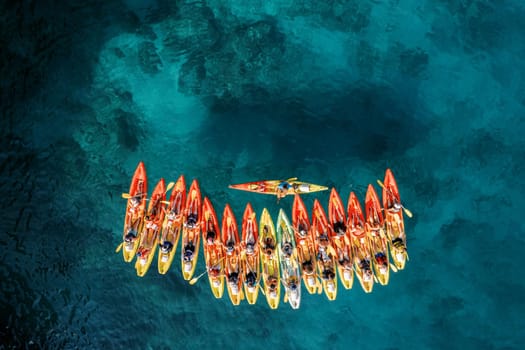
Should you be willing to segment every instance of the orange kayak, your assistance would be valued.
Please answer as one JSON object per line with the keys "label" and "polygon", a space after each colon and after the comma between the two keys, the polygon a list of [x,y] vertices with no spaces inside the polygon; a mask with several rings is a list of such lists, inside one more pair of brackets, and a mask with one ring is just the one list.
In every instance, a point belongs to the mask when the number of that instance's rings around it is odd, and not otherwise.
{"label": "orange kayak", "polygon": [[135,265],[137,275],[141,277],[145,275],[149,268],[153,259],[155,251],[157,247],[159,235],[164,218],[165,211],[164,211],[166,195],[166,188],[164,179],[162,177],[157,184],[151,196],[145,219],[144,229],[141,235],[140,243],[137,252],[137,259]]}
{"label": "orange kayak", "polygon": [[244,275],[244,289],[247,300],[249,304],[255,304],[258,296],[260,279],[261,277],[258,238],[258,230],[257,226],[256,215],[250,203],[249,202],[246,206],[243,217],[242,228],[242,240],[241,244],[242,268]]}
{"label": "orange kayak", "polygon": [[384,285],[388,284],[389,278],[388,244],[388,240],[384,231],[384,219],[381,210],[381,205],[376,192],[373,186],[369,184],[366,194],[365,204],[366,218],[366,222],[365,226],[374,258],[373,263],[374,272],[380,284]]}
{"label": "orange kayak", "polygon": [[222,227],[222,236],[225,258],[225,273],[227,290],[231,301],[233,305],[239,305],[244,296],[242,289],[243,281],[243,274],[241,264],[241,243],[239,237],[237,223],[233,213],[229,204],[226,204],[223,214]]}
{"label": "orange kayak", "polygon": [[328,214],[333,235],[332,240],[336,249],[337,257],[337,267],[340,280],[345,289],[351,289],[353,284],[352,253],[351,244],[347,234],[346,215],[344,207],[340,197],[335,188],[332,188],[329,199]]}
{"label": "orange kayak", "polygon": [[385,174],[384,185],[382,194],[383,206],[385,213],[386,229],[387,235],[390,241],[390,254],[395,265],[399,270],[404,269],[407,258],[406,239],[403,216],[403,212],[400,205],[401,202],[397,184],[391,170],[387,169]]}
{"label": "orange kayak", "polygon": [[312,226],[315,248],[317,256],[317,263],[318,273],[321,277],[323,288],[328,299],[332,301],[336,299],[337,293],[336,260],[336,254],[330,240],[332,236],[331,228],[328,223],[324,210],[319,202],[316,198],[314,202],[312,218]]}
{"label": "orange kayak", "polygon": [[348,216],[347,227],[347,231],[350,237],[353,250],[354,264],[356,275],[360,283],[363,290],[367,293],[372,292],[374,282],[372,269],[371,265],[372,261],[372,254],[370,249],[369,240],[366,234],[365,227],[365,220],[360,202],[354,192],[351,192],[349,196],[347,210]]}
{"label": "orange kayak", "polygon": [[251,192],[274,195],[281,194],[281,196],[299,194],[303,194],[327,190],[328,188],[324,186],[298,181],[297,178],[292,178],[287,180],[263,180],[250,182],[239,184],[229,185],[229,188]]}
{"label": "orange kayak", "polygon": [[205,197],[203,202],[202,211],[202,232],[203,246],[206,266],[208,273],[208,277],[211,290],[216,299],[222,298],[224,291],[224,261],[223,248],[221,238],[221,233],[219,229],[218,220],[216,213],[209,199]]}
{"label": "orange kayak", "polygon": [[310,228],[310,223],[307,210],[303,201],[299,195],[295,195],[292,210],[292,224],[295,236],[298,259],[301,266],[303,283],[310,294],[315,294],[319,287],[322,288],[316,272],[316,255],[314,241],[312,237],[312,232]]}
{"label": "orange kayak", "polygon": [[182,250],[181,254],[182,268],[182,273],[184,280],[191,280],[197,265],[200,242],[200,233],[201,229],[200,225],[201,221],[201,211],[202,207],[201,200],[201,195],[197,179],[194,179],[188,192],[184,209],[182,236]]}
{"label": "orange kayak", "polygon": [[158,272],[161,274],[166,274],[170,267],[174,258],[181,233],[183,221],[183,211],[186,199],[186,187],[184,175],[181,175],[175,184],[171,194],[162,227],[162,231],[159,242],[158,265]]}
{"label": "orange kayak", "polygon": [[145,166],[143,162],[140,162],[137,167],[133,175],[129,191],[129,198],[127,202],[123,233],[123,257],[126,262],[131,262],[135,256],[139,243],[141,233],[143,228],[147,197],[147,178]]}

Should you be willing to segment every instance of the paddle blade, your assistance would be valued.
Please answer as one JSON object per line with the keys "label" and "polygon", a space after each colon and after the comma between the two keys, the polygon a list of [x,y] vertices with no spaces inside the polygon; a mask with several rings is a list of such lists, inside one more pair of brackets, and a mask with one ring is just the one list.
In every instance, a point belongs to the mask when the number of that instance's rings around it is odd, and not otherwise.
{"label": "paddle blade", "polygon": [[322,294],[323,290],[323,288],[322,284],[318,279],[317,282],[317,294],[320,294],[318,295]]}
{"label": "paddle blade", "polygon": [[166,192],[167,192],[173,188],[175,184],[174,182],[170,182],[167,186],[166,188]]}
{"label": "paddle blade", "polygon": [[412,212],[406,208],[403,207],[403,209],[406,215],[410,218],[414,217],[413,216]]}
{"label": "paddle blade", "polygon": [[375,283],[379,283],[378,279],[374,274],[374,281]]}
{"label": "paddle blade", "polygon": [[132,196],[128,193],[122,193],[121,195],[123,199],[130,199],[131,197]]}
{"label": "paddle blade", "polygon": [[115,253],[119,253],[121,250],[123,246],[124,242],[123,242],[121,243],[117,246],[117,247],[115,251]]}
{"label": "paddle blade", "polygon": [[299,179],[297,177],[294,177],[287,179],[286,182],[296,181]]}
{"label": "paddle blade", "polygon": [[389,264],[391,268],[394,273],[397,273],[398,271],[397,266],[396,268],[395,264],[391,263]]}
{"label": "paddle blade", "polygon": [[195,277],[191,279],[189,283],[190,285],[194,285],[199,279],[199,277]]}

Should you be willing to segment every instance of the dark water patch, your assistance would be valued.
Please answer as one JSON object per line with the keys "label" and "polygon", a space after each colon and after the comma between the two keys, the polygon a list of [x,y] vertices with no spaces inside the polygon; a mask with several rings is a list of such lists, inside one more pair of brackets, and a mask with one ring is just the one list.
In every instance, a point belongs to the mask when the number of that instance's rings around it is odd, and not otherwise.
{"label": "dark water patch", "polygon": [[136,114],[129,112],[123,110],[119,108],[113,112],[117,129],[118,141],[121,146],[130,151],[136,151],[140,144],[139,138],[144,134],[141,128],[140,129],[141,122],[140,118]]}
{"label": "dark water patch", "polygon": [[499,138],[495,131],[491,131],[484,129],[481,130],[473,131],[471,135],[464,137],[462,141],[461,156],[462,160],[468,164],[476,165],[481,167],[485,167],[494,160],[499,160],[502,153],[505,152],[506,148],[504,144]]}
{"label": "dark water patch", "polygon": [[143,41],[138,46],[138,51],[139,65],[143,72],[153,75],[162,71],[163,65],[154,43],[149,41]]}
{"label": "dark water patch", "polygon": [[400,57],[399,71],[407,76],[418,77],[426,70],[429,62],[429,57],[428,53],[421,48],[417,48],[413,49],[406,49],[401,52]]}

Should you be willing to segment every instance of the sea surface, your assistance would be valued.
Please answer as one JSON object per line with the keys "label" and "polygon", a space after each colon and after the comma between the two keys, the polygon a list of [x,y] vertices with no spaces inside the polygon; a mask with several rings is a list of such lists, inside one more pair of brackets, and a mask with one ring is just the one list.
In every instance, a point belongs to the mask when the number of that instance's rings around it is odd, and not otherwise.
{"label": "sea surface", "polygon": [[[383,0],[317,1],[313,0],[249,1],[32,0],[0,3],[0,192],[0,349],[523,349],[525,342],[524,206],[525,180],[525,2],[518,0]],[[340,289],[336,301],[304,292],[300,310],[294,310],[282,302],[278,310],[270,310],[261,294],[257,304],[234,307],[226,296],[216,301],[205,278],[192,286],[183,280],[178,256],[166,276],[157,274],[156,261],[143,279],[114,251],[121,241],[125,204],[120,194],[126,192],[138,161],[145,161],[151,191],[159,177],[173,182],[183,173],[188,183],[195,178],[220,214],[228,202],[239,220],[248,201],[259,215],[266,206],[275,220],[280,207],[291,215],[292,196],[277,204],[274,197],[228,190],[228,184],[264,179],[285,179],[291,177],[336,188],[345,202],[351,190],[363,201],[367,185],[383,178],[387,167],[394,171],[404,205],[415,214],[405,219],[410,259],[405,270],[391,274],[390,283],[366,295],[356,282],[351,291]],[[328,192],[303,196],[309,210],[316,197],[327,208]],[[202,254],[196,273],[204,271]]]}

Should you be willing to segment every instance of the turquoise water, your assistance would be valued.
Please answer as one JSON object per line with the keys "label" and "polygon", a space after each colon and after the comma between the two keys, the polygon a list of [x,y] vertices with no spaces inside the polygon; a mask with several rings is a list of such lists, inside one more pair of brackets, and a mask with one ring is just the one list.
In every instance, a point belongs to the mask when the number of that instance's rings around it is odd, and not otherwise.
{"label": "turquoise water", "polygon": [[[521,1],[375,1],[157,1],[90,1],[81,2],[31,1],[1,5],[1,162],[2,216],[0,274],[0,348],[101,349],[327,348],[380,349],[519,349],[525,342],[524,301],[525,283],[519,263],[524,247],[523,203],[525,82],[523,6]],[[261,295],[256,306],[232,306],[227,297],[215,301],[204,278],[193,287],[182,281],[178,258],[167,276],[157,275],[155,263],[143,279],[113,251],[120,242],[125,203],[119,195],[128,190],[131,175],[140,159],[146,163],[151,190],[160,176],[174,182],[182,172],[189,183],[195,177],[219,213],[228,202],[239,219],[249,200],[259,215],[266,206],[275,218],[280,207],[291,212],[292,197],[277,203],[274,198],[228,190],[227,185],[256,179],[292,177],[336,187],[344,201],[352,190],[363,199],[367,184],[383,178],[387,166],[394,171],[404,203],[415,213],[406,223],[410,260],[405,270],[391,275],[390,284],[366,296],[357,284],[350,292],[341,289],[335,302],[303,292],[302,308],[295,312],[287,304],[272,312]],[[327,206],[328,193],[303,197],[310,210],[315,197]],[[196,273],[205,269],[201,260]]]}

